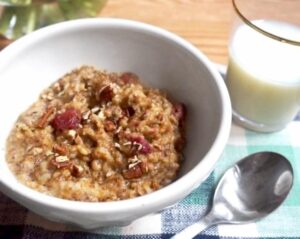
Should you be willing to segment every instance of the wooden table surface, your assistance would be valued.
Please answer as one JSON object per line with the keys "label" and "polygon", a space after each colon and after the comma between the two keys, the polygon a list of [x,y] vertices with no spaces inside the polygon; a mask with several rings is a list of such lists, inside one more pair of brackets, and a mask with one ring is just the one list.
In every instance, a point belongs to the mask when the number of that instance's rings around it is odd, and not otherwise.
{"label": "wooden table surface", "polygon": [[164,28],[180,36],[193,44],[197,47],[209,57],[209,59],[217,63],[226,64],[228,55],[227,47],[232,20],[232,16],[233,12],[230,0],[108,0],[107,4],[100,14],[100,17],[111,17],[122,18],[140,21]]}

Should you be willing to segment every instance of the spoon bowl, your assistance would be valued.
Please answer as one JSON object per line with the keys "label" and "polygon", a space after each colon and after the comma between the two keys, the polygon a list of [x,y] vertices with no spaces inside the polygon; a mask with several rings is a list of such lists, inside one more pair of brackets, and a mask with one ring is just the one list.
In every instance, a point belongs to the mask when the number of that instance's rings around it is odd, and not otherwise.
{"label": "spoon bowl", "polygon": [[272,212],[281,205],[287,196],[293,184],[293,170],[291,164],[285,157],[280,154],[272,152],[260,152],[248,156],[238,162],[232,167],[225,172],[216,189],[213,200],[213,205],[211,211],[203,218],[198,222],[188,227],[173,237],[173,239],[186,239],[191,238],[210,226],[218,224],[231,224],[248,223],[259,220]]}

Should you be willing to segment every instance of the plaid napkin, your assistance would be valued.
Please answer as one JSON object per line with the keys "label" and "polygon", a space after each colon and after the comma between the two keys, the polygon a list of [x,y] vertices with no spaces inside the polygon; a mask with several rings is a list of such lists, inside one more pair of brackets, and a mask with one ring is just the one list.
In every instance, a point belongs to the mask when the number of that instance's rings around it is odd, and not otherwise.
{"label": "plaid napkin", "polygon": [[213,227],[196,237],[206,239],[229,238],[235,239],[236,238],[261,238],[300,238],[300,178],[298,169],[300,169],[300,116],[296,120],[289,124],[287,128],[279,132],[268,134],[261,134],[248,131],[236,125],[232,125],[230,138],[222,156],[218,162],[215,169],[206,181],[181,202],[158,213],[146,216],[125,227],[112,227],[100,229],[92,232],[85,232],[60,224],[51,222],[38,216],[19,205],[2,194],[0,194],[0,239],[18,238],[29,239],[35,238],[50,239],[115,239],[117,238],[140,239],[170,238],[175,232],[200,219],[210,207],[210,201],[216,184],[224,172],[238,160],[247,155],[255,152],[267,150],[277,152],[286,156],[293,165],[295,177],[294,184],[292,190],[282,206],[266,218],[258,222],[245,225],[221,225]]}

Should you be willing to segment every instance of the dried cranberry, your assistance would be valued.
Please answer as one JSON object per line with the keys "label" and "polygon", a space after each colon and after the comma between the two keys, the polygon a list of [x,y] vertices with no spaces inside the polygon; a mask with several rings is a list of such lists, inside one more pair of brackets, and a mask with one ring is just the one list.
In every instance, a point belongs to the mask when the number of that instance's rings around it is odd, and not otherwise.
{"label": "dried cranberry", "polygon": [[120,77],[121,81],[125,84],[131,84],[131,83],[133,84],[138,82],[138,76],[135,74],[130,72],[127,72],[123,73]]}
{"label": "dried cranberry", "polygon": [[180,125],[182,125],[183,124],[186,117],[186,108],[184,104],[182,103],[177,103],[173,105],[173,113],[177,119]]}
{"label": "dried cranberry", "polygon": [[138,153],[143,154],[147,154],[151,153],[152,149],[152,148],[149,142],[144,138],[140,136],[130,136],[129,139],[132,143],[135,148],[135,151]]}
{"label": "dried cranberry", "polygon": [[55,118],[51,121],[53,127],[57,130],[76,129],[79,125],[81,121],[81,115],[79,111],[73,108],[69,108],[71,109],[67,109],[65,112],[58,114],[56,114]]}
{"label": "dried cranberry", "polygon": [[113,90],[109,85],[105,85],[107,86],[103,86],[100,90],[99,93],[99,100],[104,103],[106,103],[112,100],[112,99],[114,95]]}

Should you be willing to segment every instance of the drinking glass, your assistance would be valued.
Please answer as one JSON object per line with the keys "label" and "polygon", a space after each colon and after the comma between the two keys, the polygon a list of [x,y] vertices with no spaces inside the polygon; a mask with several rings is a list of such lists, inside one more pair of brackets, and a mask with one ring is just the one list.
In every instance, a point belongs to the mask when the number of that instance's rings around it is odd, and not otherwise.
{"label": "drinking glass", "polygon": [[232,0],[233,7],[235,14],[235,19],[229,47],[229,60],[227,72],[226,82],[232,103],[234,120],[239,124],[249,129],[261,132],[271,132],[283,129],[287,124],[293,120],[299,111],[300,107],[300,6],[300,0]]}
{"label": "drinking glass", "polygon": [[66,20],[85,17],[96,17],[105,4],[107,0],[0,0],[0,33],[4,39],[5,38],[9,40],[14,40],[21,36],[26,34],[38,28],[51,24]]}

